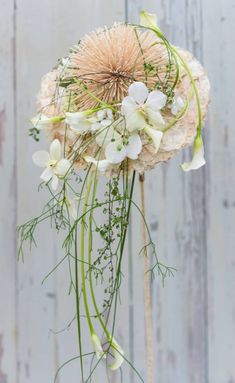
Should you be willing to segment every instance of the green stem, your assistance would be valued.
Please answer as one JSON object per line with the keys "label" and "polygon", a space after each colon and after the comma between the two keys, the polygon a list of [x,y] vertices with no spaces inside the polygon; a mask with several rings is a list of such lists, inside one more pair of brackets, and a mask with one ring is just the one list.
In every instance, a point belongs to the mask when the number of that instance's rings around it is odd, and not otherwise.
{"label": "green stem", "polygon": [[80,245],[81,267],[82,290],[83,294],[84,305],[88,323],[91,335],[95,332],[94,329],[91,319],[89,309],[87,295],[86,287],[85,272],[85,216],[87,212],[87,206],[90,194],[91,188],[93,181],[93,177],[92,175],[88,183],[84,201],[83,209],[82,213],[84,217],[83,220],[81,227],[81,235],[80,239],[81,243]]}
{"label": "green stem", "polygon": [[79,287],[78,268],[78,260],[77,241],[77,231],[76,229],[75,240],[75,289],[76,299],[77,323],[78,337],[78,341],[80,357],[80,363],[82,379],[82,382],[84,382],[83,360],[82,347],[81,327],[80,318],[80,308],[79,291]]}
{"label": "green stem", "polygon": [[177,49],[172,46],[171,47],[171,48],[179,59],[187,73],[191,82],[191,83],[194,93],[196,101],[198,114],[198,125],[197,130],[198,128],[198,134],[201,134],[202,124],[202,117],[200,101],[198,90],[192,75],[191,71],[188,66],[187,64],[180,54]]}

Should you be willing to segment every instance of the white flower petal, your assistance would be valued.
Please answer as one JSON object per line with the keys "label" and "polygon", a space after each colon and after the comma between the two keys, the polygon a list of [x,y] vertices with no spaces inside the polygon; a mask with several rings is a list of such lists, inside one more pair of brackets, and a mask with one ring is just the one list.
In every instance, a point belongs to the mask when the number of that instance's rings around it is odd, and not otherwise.
{"label": "white flower petal", "polygon": [[67,112],[66,115],[66,123],[74,125],[73,124],[77,125],[75,124],[77,124],[83,119],[87,117],[87,113],[84,111],[82,112]]}
{"label": "white flower petal", "polygon": [[183,163],[181,166],[181,168],[185,171],[197,170],[198,169],[204,165],[205,165],[206,162],[204,156],[204,147],[202,138],[200,134],[196,137],[194,144],[194,151],[193,158],[191,162]]}
{"label": "white flower petal", "polygon": [[54,174],[52,178],[51,186],[53,191],[56,191],[58,187],[59,183],[59,181],[58,177]]}
{"label": "white flower petal", "polygon": [[139,135],[133,135],[128,138],[128,145],[126,145],[126,149],[127,155],[128,158],[133,159],[133,160],[138,158],[138,156],[142,149],[142,142]]}
{"label": "white flower petal", "polygon": [[70,125],[71,130],[78,134],[82,134],[88,132],[94,128],[94,124],[93,124],[88,120],[83,120],[85,121],[80,121],[78,124]]}
{"label": "white flower petal", "polygon": [[126,116],[133,113],[134,112],[138,109],[138,106],[132,97],[128,96],[123,99],[122,104],[121,110],[122,114]]}
{"label": "white flower petal", "polygon": [[34,163],[38,166],[42,167],[46,167],[47,164],[50,160],[50,156],[48,152],[43,150],[42,150],[34,153],[32,157]]}
{"label": "white flower petal", "polygon": [[126,149],[122,142],[120,141],[116,141],[118,142],[111,143],[106,147],[105,152],[106,159],[112,164],[118,164],[122,162],[125,158],[127,153],[126,154]]}
{"label": "white flower petal", "polygon": [[59,176],[64,177],[68,171],[71,165],[70,161],[66,159],[61,159],[56,165],[54,171],[57,176]]}
{"label": "white flower petal", "polygon": [[99,121],[106,120],[104,119],[113,120],[113,114],[111,109],[105,108],[107,109],[103,109],[97,112],[97,116]]}
{"label": "white flower petal", "polygon": [[136,110],[136,111],[126,116],[126,129],[130,132],[132,132],[142,130],[147,126],[147,123],[144,115],[142,111]]}
{"label": "white flower petal", "polygon": [[52,168],[48,167],[49,168],[46,168],[43,172],[40,177],[44,182],[47,182],[53,177],[54,173],[53,174]]}
{"label": "white flower petal", "polygon": [[114,359],[114,360],[109,366],[111,370],[117,370],[121,366],[124,361],[124,351],[121,347],[115,340],[116,339],[112,339],[110,346],[111,352]]}
{"label": "white flower petal", "polygon": [[84,156],[85,161],[89,163],[93,163],[101,173],[103,173],[110,168],[111,165],[109,161],[107,160],[97,160],[89,156]]}
{"label": "white flower petal", "polygon": [[50,146],[50,150],[49,148],[51,160],[55,160],[56,161],[60,160],[61,156],[61,144],[59,140],[58,139],[54,139],[56,140],[53,140]]}
{"label": "white flower petal", "polygon": [[155,147],[155,153],[157,153],[159,149],[161,142],[163,134],[162,132],[149,127],[148,126],[145,130],[146,134],[151,138]]}
{"label": "white flower petal", "polygon": [[154,111],[151,109],[147,109],[147,113],[150,124],[159,129],[165,125],[165,122],[160,112],[158,111]]}
{"label": "white flower petal", "polygon": [[91,117],[88,116],[90,116],[90,112],[88,111],[84,111],[82,112],[77,112],[73,113],[69,112],[66,113],[66,123],[69,124],[71,129],[75,132],[79,134],[81,134],[83,133],[91,130],[93,123],[95,123],[97,121]]}
{"label": "white flower petal", "polygon": [[151,91],[148,97],[145,105],[149,108],[150,108],[154,111],[158,111],[164,107],[166,105],[167,97],[165,94],[160,91],[156,90],[156,91]]}
{"label": "white flower petal", "polygon": [[99,131],[96,136],[96,140],[97,144],[101,147],[105,147],[111,142],[114,140],[116,140],[114,141],[120,140],[121,137],[120,134],[115,131],[112,126],[108,126],[107,128],[103,127],[100,129],[100,133]]}
{"label": "white flower petal", "polygon": [[134,101],[140,105],[144,104],[148,96],[148,89],[144,83],[140,82],[134,82],[129,86],[128,93],[133,99]]}
{"label": "white flower petal", "polygon": [[103,358],[106,358],[106,355],[102,347],[100,340],[97,335],[98,334],[93,333],[91,336],[91,340],[93,345],[94,350],[96,354],[97,359],[99,360]]}

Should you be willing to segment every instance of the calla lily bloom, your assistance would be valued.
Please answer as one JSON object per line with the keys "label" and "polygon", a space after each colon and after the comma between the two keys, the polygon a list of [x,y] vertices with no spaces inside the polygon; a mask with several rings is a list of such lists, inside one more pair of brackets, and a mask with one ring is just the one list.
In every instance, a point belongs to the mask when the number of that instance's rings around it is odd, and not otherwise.
{"label": "calla lily bloom", "polygon": [[198,133],[195,140],[194,145],[194,152],[192,161],[182,164],[181,167],[184,171],[187,171],[196,170],[203,166],[206,162],[204,156],[204,147],[202,138],[200,133]]}
{"label": "calla lily bloom", "polygon": [[97,359],[99,360],[103,358],[105,359],[106,358],[106,354],[103,349],[99,338],[96,333],[94,333],[91,335],[91,339],[93,346],[94,350],[96,354]]}
{"label": "calla lily bloom", "polygon": [[44,182],[48,182],[52,180],[51,186],[54,191],[58,188],[59,180],[65,176],[69,169],[71,165],[70,161],[62,157],[62,150],[60,141],[57,139],[55,139],[50,146],[49,152],[43,150],[35,152],[32,157],[35,164],[41,167],[46,167],[40,177]]}
{"label": "calla lily bloom", "polygon": [[149,13],[145,11],[141,11],[140,14],[140,25],[149,28],[156,29],[157,25],[157,16],[154,14]]}
{"label": "calla lily bloom", "polygon": [[113,338],[110,344],[110,348],[113,359],[113,361],[109,366],[111,370],[117,370],[121,366],[124,361],[124,351],[114,338]]}
{"label": "calla lily bloom", "polygon": [[66,118],[62,116],[46,117],[48,116],[41,114],[39,114],[37,115],[31,119],[31,121],[34,127],[40,130],[41,129],[47,129],[50,124],[54,124],[62,121]]}

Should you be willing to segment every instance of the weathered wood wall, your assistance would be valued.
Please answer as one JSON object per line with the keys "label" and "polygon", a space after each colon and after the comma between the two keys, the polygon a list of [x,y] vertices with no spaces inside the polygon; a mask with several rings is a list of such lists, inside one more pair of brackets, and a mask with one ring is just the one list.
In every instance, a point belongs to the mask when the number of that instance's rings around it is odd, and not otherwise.
{"label": "weathered wood wall", "polygon": [[[42,202],[36,191],[38,176],[30,156],[37,147],[27,136],[28,118],[34,114],[35,97],[41,76],[51,68],[58,58],[65,55],[69,46],[74,43],[86,32],[100,25],[109,25],[115,20],[137,21],[139,10],[144,9],[158,14],[160,24],[167,35],[174,43],[193,51],[206,67],[212,84],[212,102],[205,132],[207,166],[197,172],[185,174],[180,171],[179,165],[188,152],[183,153],[168,164],[161,166],[147,176],[147,205],[152,234],[158,245],[158,250],[164,262],[176,267],[178,271],[174,279],[168,280],[164,289],[157,281],[152,284],[154,321],[155,365],[156,383],[235,383],[235,151],[233,87],[235,83],[235,32],[235,0],[125,0],[0,0],[0,209],[0,383],[52,383],[56,368],[71,356],[77,355],[74,329],[56,335],[52,332],[64,328],[74,314],[73,303],[66,295],[67,283],[62,269],[41,288],[41,280],[59,256],[56,238],[48,232],[47,227],[42,227],[38,235],[41,246],[26,256],[24,265],[16,263],[16,222],[22,222],[33,215]],[[132,221],[126,269],[130,277],[125,286],[128,292],[123,298],[118,333],[128,357],[132,359],[140,372],[145,375],[143,315],[142,304],[142,260],[137,254],[138,220]],[[58,382],[79,382],[78,366],[76,362],[63,369]],[[125,369],[125,383],[133,383],[138,381],[133,372]],[[112,382],[120,382],[119,374],[112,378]]]}

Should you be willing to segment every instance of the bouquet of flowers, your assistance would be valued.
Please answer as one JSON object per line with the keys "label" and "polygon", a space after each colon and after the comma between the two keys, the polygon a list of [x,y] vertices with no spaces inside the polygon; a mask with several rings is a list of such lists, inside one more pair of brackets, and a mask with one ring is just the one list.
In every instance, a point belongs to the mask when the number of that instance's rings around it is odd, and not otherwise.
{"label": "bouquet of flowers", "polygon": [[[146,324],[151,326],[150,294],[148,286],[149,271],[156,271],[163,279],[174,270],[162,264],[158,258],[145,217],[144,204],[144,172],[153,168],[159,163],[167,161],[183,148],[193,144],[193,161],[180,165],[183,171],[197,169],[205,164],[203,143],[201,133],[209,101],[209,81],[202,66],[189,52],[171,45],[158,26],[154,15],[141,11],[140,25],[117,23],[110,27],[101,28],[82,38],[76,46],[72,47],[67,57],[60,60],[54,69],[43,77],[37,101],[37,115],[32,120],[33,125],[29,134],[38,141],[42,132],[46,133],[50,142],[49,151],[40,150],[33,154],[33,162],[44,169],[41,174],[41,186],[48,189],[50,197],[41,214],[19,227],[20,245],[18,254],[23,255],[25,241],[35,242],[35,228],[45,220],[50,219],[56,230],[65,232],[63,246],[64,256],[57,267],[64,262],[68,262],[70,293],[75,295],[76,315],[82,382],[84,382],[81,319],[81,313],[84,308],[91,341],[91,346],[99,361],[104,360],[112,371],[118,369],[126,359],[124,351],[115,336],[115,322],[119,292],[122,280],[122,261],[125,256],[125,245],[131,209],[136,207],[143,219],[143,247],[145,274]],[[132,198],[137,174],[141,185],[142,206],[138,206]],[[104,284],[105,298],[101,308],[96,299],[96,289]],[[99,184],[100,177],[105,175],[107,182],[104,195],[100,197]],[[150,270],[147,253],[155,257],[155,266]],[[147,345],[151,347],[151,332],[146,331]],[[148,363],[151,364],[151,352],[148,348]],[[148,381],[154,381],[149,371]],[[94,243],[100,244],[94,249]]]}

